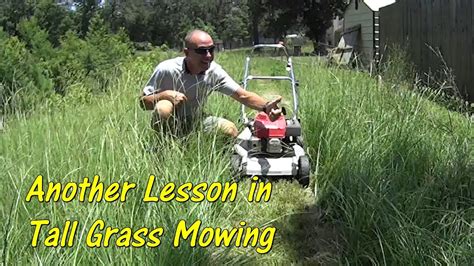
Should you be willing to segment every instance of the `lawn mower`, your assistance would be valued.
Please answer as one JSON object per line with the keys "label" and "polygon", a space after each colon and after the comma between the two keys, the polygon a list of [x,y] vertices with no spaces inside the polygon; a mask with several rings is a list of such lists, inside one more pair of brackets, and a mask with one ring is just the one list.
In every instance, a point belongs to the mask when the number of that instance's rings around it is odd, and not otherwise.
{"label": "lawn mower", "polygon": [[[254,119],[249,119],[246,114],[244,104],[241,108],[241,120],[245,126],[242,132],[238,135],[231,160],[232,168],[235,176],[242,177],[251,177],[256,176],[264,178],[295,178],[303,186],[308,186],[310,173],[310,164],[309,159],[305,152],[300,121],[298,117],[298,93],[297,88],[298,84],[295,79],[291,57],[289,56],[285,47],[280,44],[260,44],[254,46],[249,56],[247,56],[245,64],[244,77],[242,82],[244,90],[247,90],[250,81],[261,80],[270,80],[289,81],[291,85],[293,100],[293,113],[291,118],[285,118],[286,111],[274,121],[270,120],[269,116],[264,112],[257,113]],[[283,52],[286,58],[286,69],[289,76],[258,76],[249,74],[251,57],[256,51],[261,51],[269,48]]]}

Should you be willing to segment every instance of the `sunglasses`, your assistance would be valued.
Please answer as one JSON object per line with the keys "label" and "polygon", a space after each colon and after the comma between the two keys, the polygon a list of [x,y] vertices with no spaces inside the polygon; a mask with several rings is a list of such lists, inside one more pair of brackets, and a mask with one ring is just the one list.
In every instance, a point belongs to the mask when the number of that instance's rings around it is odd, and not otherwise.
{"label": "sunglasses", "polygon": [[214,52],[215,46],[211,46],[209,47],[202,47],[193,49],[196,53],[201,55],[205,55],[209,52],[211,54],[215,53]]}

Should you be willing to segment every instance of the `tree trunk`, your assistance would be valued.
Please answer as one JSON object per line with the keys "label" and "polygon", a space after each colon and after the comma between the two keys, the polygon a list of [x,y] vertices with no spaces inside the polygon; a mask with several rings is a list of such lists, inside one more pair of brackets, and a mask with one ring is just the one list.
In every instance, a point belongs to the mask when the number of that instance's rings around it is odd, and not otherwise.
{"label": "tree trunk", "polygon": [[318,41],[316,40],[314,40],[312,41],[313,45],[313,53],[316,54],[317,53],[318,45]]}
{"label": "tree trunk", "polygon": [[254,27],[253,25],[253,43],[254,45],[259,44],[259,34],[258,23],[258,19],[256,22],[254,19],[253,23]]}

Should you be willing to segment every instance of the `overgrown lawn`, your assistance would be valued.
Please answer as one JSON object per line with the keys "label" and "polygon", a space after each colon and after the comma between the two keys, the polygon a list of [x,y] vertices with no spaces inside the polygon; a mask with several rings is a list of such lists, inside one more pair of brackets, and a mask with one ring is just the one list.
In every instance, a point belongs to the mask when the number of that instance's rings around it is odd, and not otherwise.
{"label": "overgrown lawn", "polygon": [[[5,131],[0,132],[0,163],[2,203],[0,209],[2,219],[1,236],[2,261],[6,264],[143,264],[176,265],[236,263],[379,264],[473,264],[473,224],[474,220],[473,179],[472,122],[461,114],[449,112],[399,85],[382,84],[362,73],[327,67],[318,61],[295,58],[296,76],[300,84],[300,112],[307,149],[312,161],[311,187],[305,189],[290,181],[275,182],[270,202],[250,203],[246,199],[251,180],[239,182],[239,195],[234,203],[186,202],[144,203],[142,199],[149,175],[156,175],[155,193],[166,183],[226,182],[231,180],[229,160],[232,146],[223,136],[204,133],[200,127],[185,139],[154,135],[149,126],[149,114],[138,107],[138,95],[156,63],[173,54],[156,53],[147,57],[140,57],[126,66],[122,76],[117,77],[106,94],[90,98],[87,88],[76,88],[77,93],[49,103],[28,118],[18,117],[9,120]],[[129,194],[126,202],[81,203],[77,201],[52,203],[25,202],[26,194],[37,175],[43,175],[47,180],[57,182],[80,182],[86,176],[99,175],[105,184],[128,181],[137,183],[138,188]],[[254,247],[222,247],[192,248],[187,240],[177,248],[171,247],[177,222],[183,219],[191,223],[199,219],[205,226],[226,228],[237,227],[242,220],[250,227],[277,227],[272,250],[266,254],[258,254]],[[160,246],[153,248],[89,248],[84,244],[88,228],[96,219],[103,219],[106,225],[120,228],[163,227],[165,232]],[[49,219],[52,226],[63,226],[66,220],[79,220],[79,229],[74,247],[66,248],[30,247],[34,228],[29,222],[35,219]],[[208,101],[207,112],[226,117],[238,123],[240,106],[228,97],[215,94]],[[244,58],[241,54],[224,53],[217,56],[217,60],[237,80],[242,79]],[[284,104],[291,105],[289,86],[275,83],[259,83],[251,88],[269,97],[279,93],[285,97]],[[256,66],[255,71],[267,74],[284,74],[284,65],[278,60],[269,59]],[[42,231],[40,242],[48,235]]]}

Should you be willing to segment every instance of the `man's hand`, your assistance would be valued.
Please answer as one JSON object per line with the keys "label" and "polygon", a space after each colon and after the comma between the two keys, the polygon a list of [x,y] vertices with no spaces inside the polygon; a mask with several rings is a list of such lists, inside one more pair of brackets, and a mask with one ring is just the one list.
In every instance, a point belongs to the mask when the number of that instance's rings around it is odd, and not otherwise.
{"label": "man's hand", "polygon": [[273,100],[268,102],[263,98],[257,94],[243,89],[244,88],[239,88],[235,93],[230,96],[246,106],[258,111],[263,111],[268,114],[272,121],[276,120],[282,113],[282,110],[278,106],[282,99],[282,97],[278,96]]}
{"label": "man's hand", "polygon": [[283,97],[279,96],[277,98],[269,102],[265,105],[264,112],[269,115],[271,121],[273,121],[277,119],[282,113],[282,112],[281,108],[278,107],[278,103],[280,103]]}
{"label": "man's hand", "polygon": [[140,104],[143,109],[148,110],[154,110],[156,106],[155,106],[159,101],[164,100],[168,101],[174,106],[176,106],[181,103],[187,100],[186,96],[182,93],[176,91],[170,90],[165,90],[158,93],[155,93],[150,95],[146,95],[142,94],[140,98]]}
{"label": "man's hand", "polygon": [[170,101],[175,106],[176,106],[182,102],[186,101],[187,99],[187,97],[183,93],[176,91],[171,90],[167,90],[160,93],[160,97],[161,99]]}

